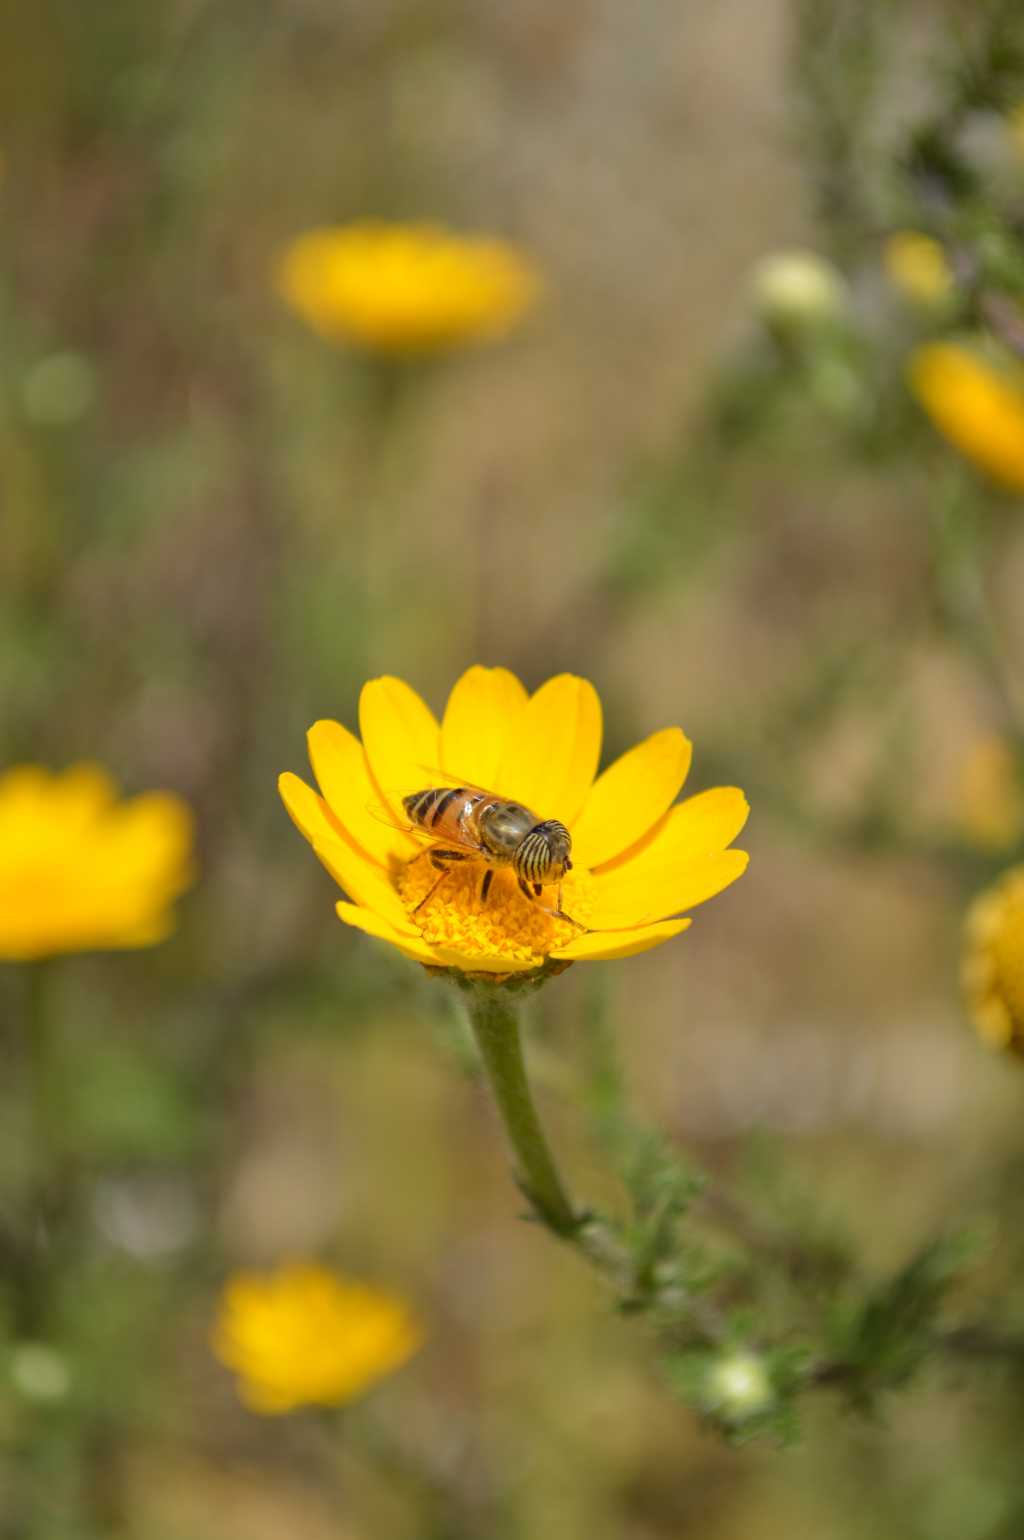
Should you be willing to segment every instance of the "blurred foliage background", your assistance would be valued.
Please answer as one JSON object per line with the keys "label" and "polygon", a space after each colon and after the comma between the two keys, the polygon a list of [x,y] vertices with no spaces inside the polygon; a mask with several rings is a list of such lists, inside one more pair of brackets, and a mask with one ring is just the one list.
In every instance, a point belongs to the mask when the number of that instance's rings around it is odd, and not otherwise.
{"label": "blurred foliage background", "polygon": [[[606,760],[657,727],[679,722],[697,746],[691,788],[735,781],[751,796],[750,873],[668,948],[556,980],[537,1001],[531,1033],[546,1115],[581,1193],[606,1187],[588,1110],[586,1020],[611,1020],[641,1112],[769,1214],[855,1250],[869,1273],[893,1267],[946,1224],[973,1224],[981,1258],[960,1286],[971,1301],[1008,1291],[1019,1324],[1020,1067],[978,1047],[957,994],[960,929],[968,898],[1018,856],[1024,558],[1019,489],[998,488],[936,432],[906,386],[907,359],[924,340],[969,333],[1013,356],[1024,333],[1024,154],[1014,110],[1024,99],[1024,31],[1012,5],[955,0],[724,0],[715,7],[438,0],[152,0],[146,5],[43,0],[0,6],[0,346],[0,745],[3,764],[102,761],[128,791],[173,788],[197,810],[200,876],[170,941],[155,950],[65,958],[49,979],[56,1076],[51,1133],[76,1204],[32,1320],[9,1268],[0,1372],[0,1533],[12,1540],[306,1540],[407,1537],[1012,1540],[1024,1529],[1020,1381],[1004,1365],[940,1364],[865,1422],[824,1393],[806,1403],[797,1445],[723,1443],[670,1394],[644,1342],[573,1257],[526,1224],[451,998],[417,968],[336,922],[333,885],[292,830],[273,787],[280,769],[304,770],[304,730],[320,716],[354,723],[361,681],[384,670],[410,680],[436,708],[469,662],[504,663],[532,685],[565,668],[595,680],[606,706]],[[508,339],[417,363],[384,389],[376,361],[316,338],[281,302],[272,277],[283,248],[304,228],[365,218],[430,220],[511,240],[543,273],[544,299]],[[208,1345],[219,1288],[231,1270],[315,1255],[407,1295],[426,1324],[426,1345],[403,1371],[343,1413],[262,1419],[244,1410]],[[23,967],[0,969],[6,1071],[0,1085],[0,1202],[16,1216],[34,1183]],[[908,228],[938,239],[951,276],[927,294],[894,278],[889,237]]]}

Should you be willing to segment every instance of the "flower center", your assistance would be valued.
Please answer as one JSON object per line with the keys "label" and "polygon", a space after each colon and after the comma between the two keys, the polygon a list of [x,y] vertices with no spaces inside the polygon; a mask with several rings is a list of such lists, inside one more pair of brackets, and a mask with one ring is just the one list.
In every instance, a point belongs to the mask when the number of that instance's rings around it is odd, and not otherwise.
{"label": "flower center", "polygon": [[[493,870],[481,861],[472,860],[452,865],[441,875],[424,853],[398,869],[394,883],[405,907],[415,919],[427,943],[471,957],[497,957],[540,965],[550,952],[582,933],[579,926],[557,916],[557,887],[545,886],[538,898],[528,898],[520,891],[515,874],[510,869]],[[581,895],[573,873],[563,885],[563,907],[574,919],[582,922],[584,917],[572,905]],[[490,870],[491,878],[484,898],[485,877]]]}

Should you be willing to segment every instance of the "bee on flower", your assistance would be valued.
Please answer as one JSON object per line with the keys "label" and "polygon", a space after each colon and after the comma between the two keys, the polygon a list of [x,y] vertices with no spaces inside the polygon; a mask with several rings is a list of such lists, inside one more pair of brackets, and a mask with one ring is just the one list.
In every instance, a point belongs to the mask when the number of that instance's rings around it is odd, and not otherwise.
{"label": "bee on flower", "polygon": [[[476,787],[430,787],[401,799],[413,827],[439,843],[430,850],[430,862],[440,874],[413,912],[423,909],[449,873],[450,863],[475,860],[483,866],[479,901],[486,905],[496,869],[512,868],[520,891],[526,899],[540,899],[546,884],[558,883],[558,908],[544,910],[556,918],[569,919],[561,907],[562,880],[573,865],[570,859],[571,837],[565,825],[555,819],[542,820],[523,805]],[[442,845],[455,845],[456,849],[442,849]]]}
{"label": "bee on flower", "polygon": [[210,1341],[216,1357],[237,1375],[239,1397],[250,1410],[265,1415],[279,1415],[310,1405],[333,1407],[350,1402],[402,1366],[422,1344],[422,1330],[411,1309],[401,1298],[312,1262],[296,1260],[267,1273],[239,1272],[231,1276],[223,1289]]}
{"label": "bee on flower", "polygon": [[530,261],[512,245],[492,237],[465,237],[431,224],[392,224],[364,220],[341,226],[310,229],[294,239],[280,257],[276,275],[277,289],[286,303],[311,329],[326,340],[394,356],[419,356],[502,337],[535,305],[540,291],[540,277]]}
{"label": "bee on flower", "polygon": [[0,775],[0,959],[27,961],[66,952],[147,946],[163,940],[173,928],[172,903],[194,879],[192,813],[180,797],[167,792],[151,792],[123,801],[107,773],[95,764],[80,764],[58,774],[30,764],[14,767]]}
{"label": "bee on flower", "polygon": [[393,676],[372,680],[362,689],[359,712],[362,741],[336,721],[318,721],[307,735],[320,795],[290,771],[279,778],[280,793],[293,820],[348,896],[336,906],[342,921],[383,939],[423,965],[496,978],[579,960],[624,957],[658,945],[689,926],[685,912],[717,894],[746,870],[747,854],[729,847],[747,819],[747,801],[737,788],[717,788],[676,803],[689,767],[692,747],[678,727],[656,732],[597,775],[603,726],[600,701],[590,682],[566,673],[549,680],[531,695],[505,668],[471,667],[454,686],[440,722],[410,686]]}

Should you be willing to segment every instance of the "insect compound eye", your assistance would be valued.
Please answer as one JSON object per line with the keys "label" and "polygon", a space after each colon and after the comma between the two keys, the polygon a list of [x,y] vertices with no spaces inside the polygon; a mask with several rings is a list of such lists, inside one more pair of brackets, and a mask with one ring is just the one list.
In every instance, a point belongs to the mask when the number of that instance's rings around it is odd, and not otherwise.
{"label": "insect compound eye", "polygon": [[561,877],[570,867],[569,852],[571,848],[571,841],[567,828],[557,820],[546,820],[536,825],[530,834],[529,841],[535,853],[535,861],[539,869],[537,875],[551,880]]}

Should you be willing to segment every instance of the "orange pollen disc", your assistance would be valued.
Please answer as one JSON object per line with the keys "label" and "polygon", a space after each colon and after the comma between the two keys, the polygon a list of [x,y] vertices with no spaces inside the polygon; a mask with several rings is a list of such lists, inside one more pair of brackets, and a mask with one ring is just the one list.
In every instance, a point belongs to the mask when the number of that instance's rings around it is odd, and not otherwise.
{"label": "orange pollen disc", "polygon": [[[537,900],[527,899],[520,891],[516,877],[510,869],[494,870],[485,901],[481,894],[488,867],[483,861],[470,860],[448,867],[443,877],[424,853],[398,869],[393,880],[403,903],[411,915],[423,898],[427,899],[413,916],[426,943],[473,957],[506,958],[512,961],[541,964],[548,954],[581,934],[580,928],[550,912],[557,908],[557,885],[545,886]],[[580,886],[573,872],[563,885],[563,908],[579,921]]]}

